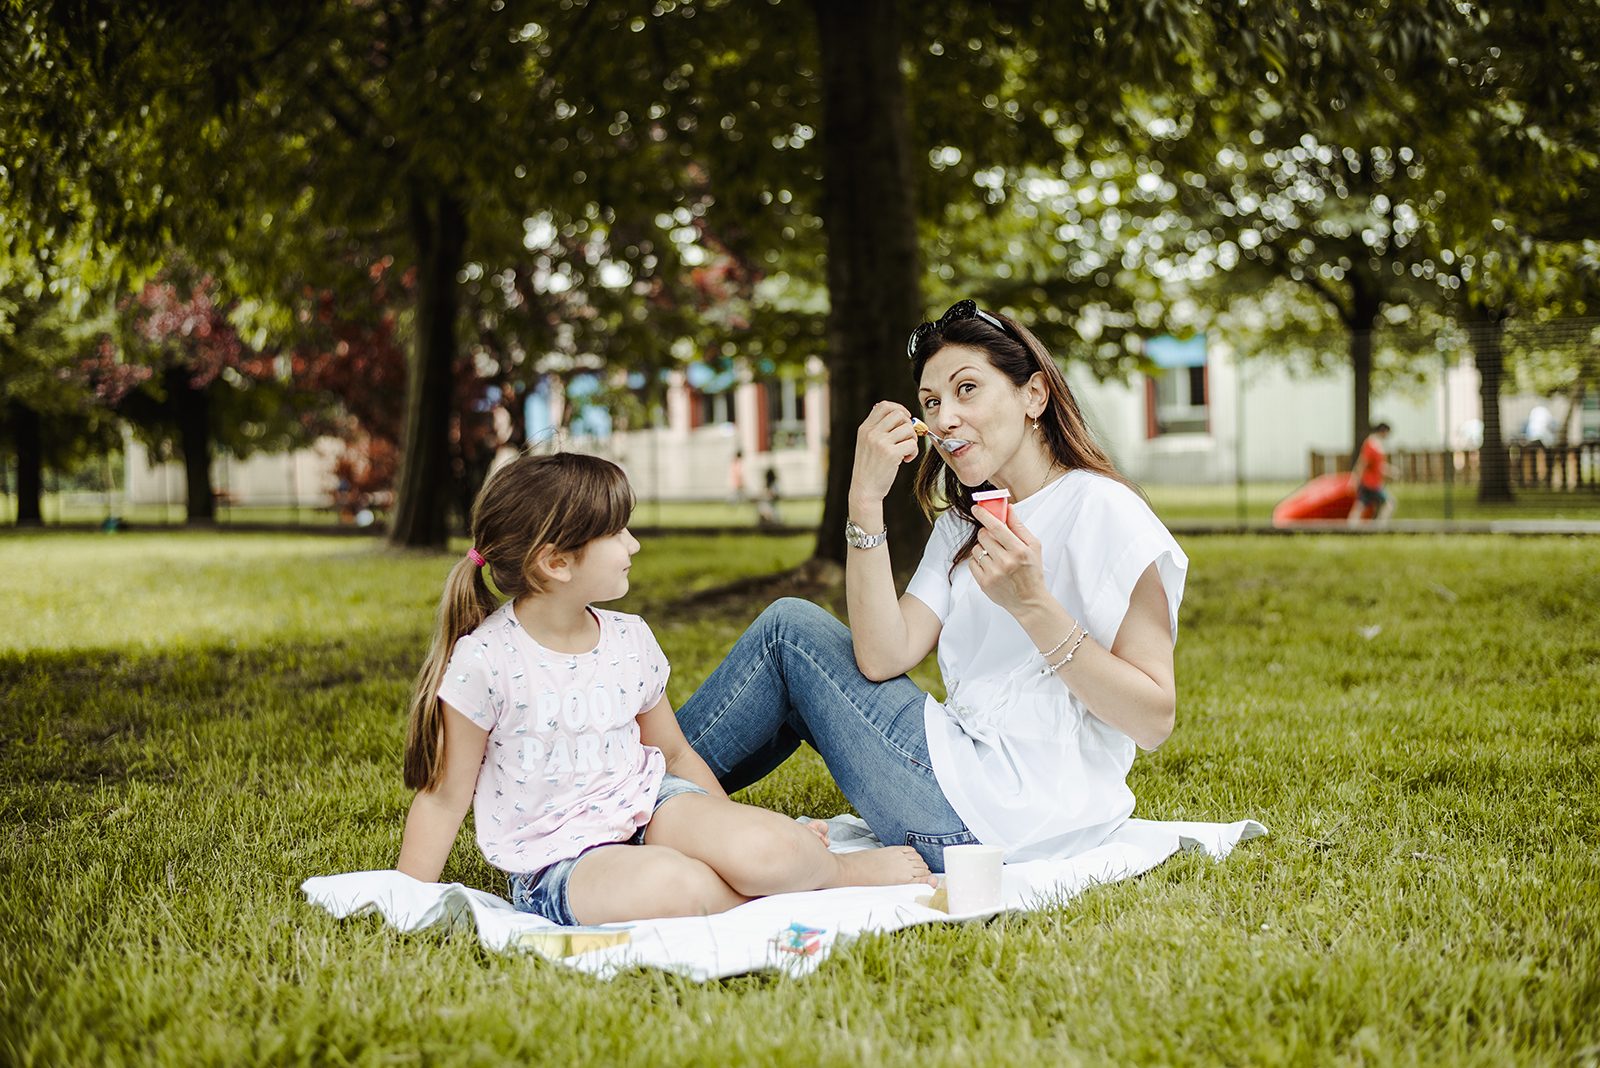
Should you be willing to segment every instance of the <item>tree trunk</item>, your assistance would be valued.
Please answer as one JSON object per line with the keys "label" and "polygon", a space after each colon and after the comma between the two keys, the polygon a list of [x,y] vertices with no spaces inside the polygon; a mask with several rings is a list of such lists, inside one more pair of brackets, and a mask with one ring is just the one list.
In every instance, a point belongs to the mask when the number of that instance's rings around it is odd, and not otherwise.
{"label": "tree trunk", "polygon": [[43,452],[40,414],[21,401],[13,399],[9,403],[8,420],[11,424],[18,460],[16,526],[42,526],[42,486]]}
{"label": "tree trunk", "polygon": [[401,467],[396,489],[397,497],[388,537],[389,545],[411,548],[444,548],[448,534],[449,476],[449,422],[452,402],[458,304],[457,274],[463,262],[467,230],[466,215],[460,202],[448,194],[429,195],[413,188],[408,218],[418,254],[417,303],[414,346],[407,377]]}
{"label": "tree trunk", "polygon": [[1501,425],[1500,392],[1504,376],[1504,314],[1490,313],[1470,327],[1476,367],[1480,375],[1480,402],[1482,411],[1483,437],[1480,453],[1480,474],[1478,500],[1483,503],[1508,503],[1514,499],[1511,485],[1509,455]]}
{"label": "tree trunk", "polygon": [[1568,407],[1558,430],[1557,445],[1563,449],[1567,448],[1573,440],[1572,429],[1578,418],[1586,391],[1586,384],[1581,377],[1567,391]]}
{"label": "tree trunk", "polygon": [[[815,0],[823,103],[821,126],[824,172],[821,212],[827,237],[829,420],[826,495],[814,556],[843,563],[846,549],[843,534],[857,428],[875,402],[886,398],[914,404],[914,386],[903,354],[906,336],[923,317],[907,103],[901,67],[901,34],[894,0]],[[908,572],[919,559],[929,531],[913,498],[909,464],[884,506],[895,570]]]}
{"label": "tree trunk", "polygon": [[177,428],[186,477],[186,526],[205,526],[215,523],[215,495],[211,480],[212,438],[210,397],[206,390],[193,388],[190,381],[191,373],[187,368],[172,368],[165,373],[165,388]]}
{"label": "tree trunk", "polygon": [[1381,311],[1381,304],[1377,292],[1357,271],[1350,274],[1352,291],[1351,313],[1345,324],[1350,332],[1350,355],[1353,374],[1351,460],[1353,464],[1363,442],[1371,429],[1371,401],[1374,337],[1376,325]]}

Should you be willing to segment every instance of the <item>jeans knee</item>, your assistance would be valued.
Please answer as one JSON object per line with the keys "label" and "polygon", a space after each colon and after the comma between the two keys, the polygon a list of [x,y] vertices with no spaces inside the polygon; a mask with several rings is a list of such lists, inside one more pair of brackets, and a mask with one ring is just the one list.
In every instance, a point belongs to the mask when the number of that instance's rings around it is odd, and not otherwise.
{"label": "jeans knee", "polygon": [[819,605],[799,598],[785,597],[775,601],[764,610],[757,623],[770,638],[785,638],[798,644],[815,648],[831,640],[849,642],[849,629]]}
{"label": "jeans knee", "polygon": [[759,621],[768,626],[782,629],[797,627],[804,628],[818,625],[824,620],[836,622],[824,609],[810,601],[795,597],[783,597],[771,603],[761,614]]}

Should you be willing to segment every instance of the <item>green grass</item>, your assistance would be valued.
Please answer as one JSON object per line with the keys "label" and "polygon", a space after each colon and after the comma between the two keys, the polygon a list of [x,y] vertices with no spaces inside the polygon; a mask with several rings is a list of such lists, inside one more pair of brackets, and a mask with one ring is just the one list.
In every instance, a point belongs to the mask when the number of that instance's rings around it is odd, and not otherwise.
{"label": "green grass", "polygon": [[[1158,818],[1261,818],[1273,831],[1219,865],[1191,855],[1053,909],[974,925],[920,927],[847,945],[804,981],[760,975],[701,985],[646,971],[601,983],[533,958],[486,954],[468,934],[399,935],[369,918],[339,923],[305,905],[296,887],[306,875],[392,864],[408,797],[398,780],[402,704],[449,556],[385,554],[367,541],[308,536],[44,534],[0,536],[0,932],[0,1063],[329,1063],[765,1064],[1200,1063],[1594,1064],[1600,1061],[1600,791],[1600,576],[1594,540],[1551,538],[1195,538],[1178,658],[1181,721],[1173,739],[1134,766],[1140,814]],[[651,538],[626,607],[648,613],[675,665],[670,694],[681,703],[760,606],[753,597],[679,603],[686,592],[798,562],[809,538]],[[815,758],[797,757],[751,795],[794,814],[835,812],[843,802]],[[500,891],[465,829],[445,877]]]}

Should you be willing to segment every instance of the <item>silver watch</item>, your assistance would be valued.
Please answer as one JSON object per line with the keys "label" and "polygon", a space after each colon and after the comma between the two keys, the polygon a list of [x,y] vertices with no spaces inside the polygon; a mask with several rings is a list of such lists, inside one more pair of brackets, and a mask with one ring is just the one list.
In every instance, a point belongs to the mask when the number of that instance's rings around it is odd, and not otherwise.
{"label": "silver watch", "polygon": [[852,519],[847,519],[845,530],[845,538],[849,546],[860,549],[871,549],[885,543],[887,539],[887,528],[876,534],[870,534]]}

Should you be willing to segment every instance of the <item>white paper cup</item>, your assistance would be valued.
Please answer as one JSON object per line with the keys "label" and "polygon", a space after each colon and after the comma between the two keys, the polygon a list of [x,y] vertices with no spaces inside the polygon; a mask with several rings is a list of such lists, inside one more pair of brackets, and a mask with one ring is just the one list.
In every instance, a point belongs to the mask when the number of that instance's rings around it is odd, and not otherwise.
{"label": "white paper cup", "polygon": [[1001,876],[1004,851],[1002,847],[973,844],[946,847],[943,853],[949,911],[952,915],[998,910],[1001,903]]}

